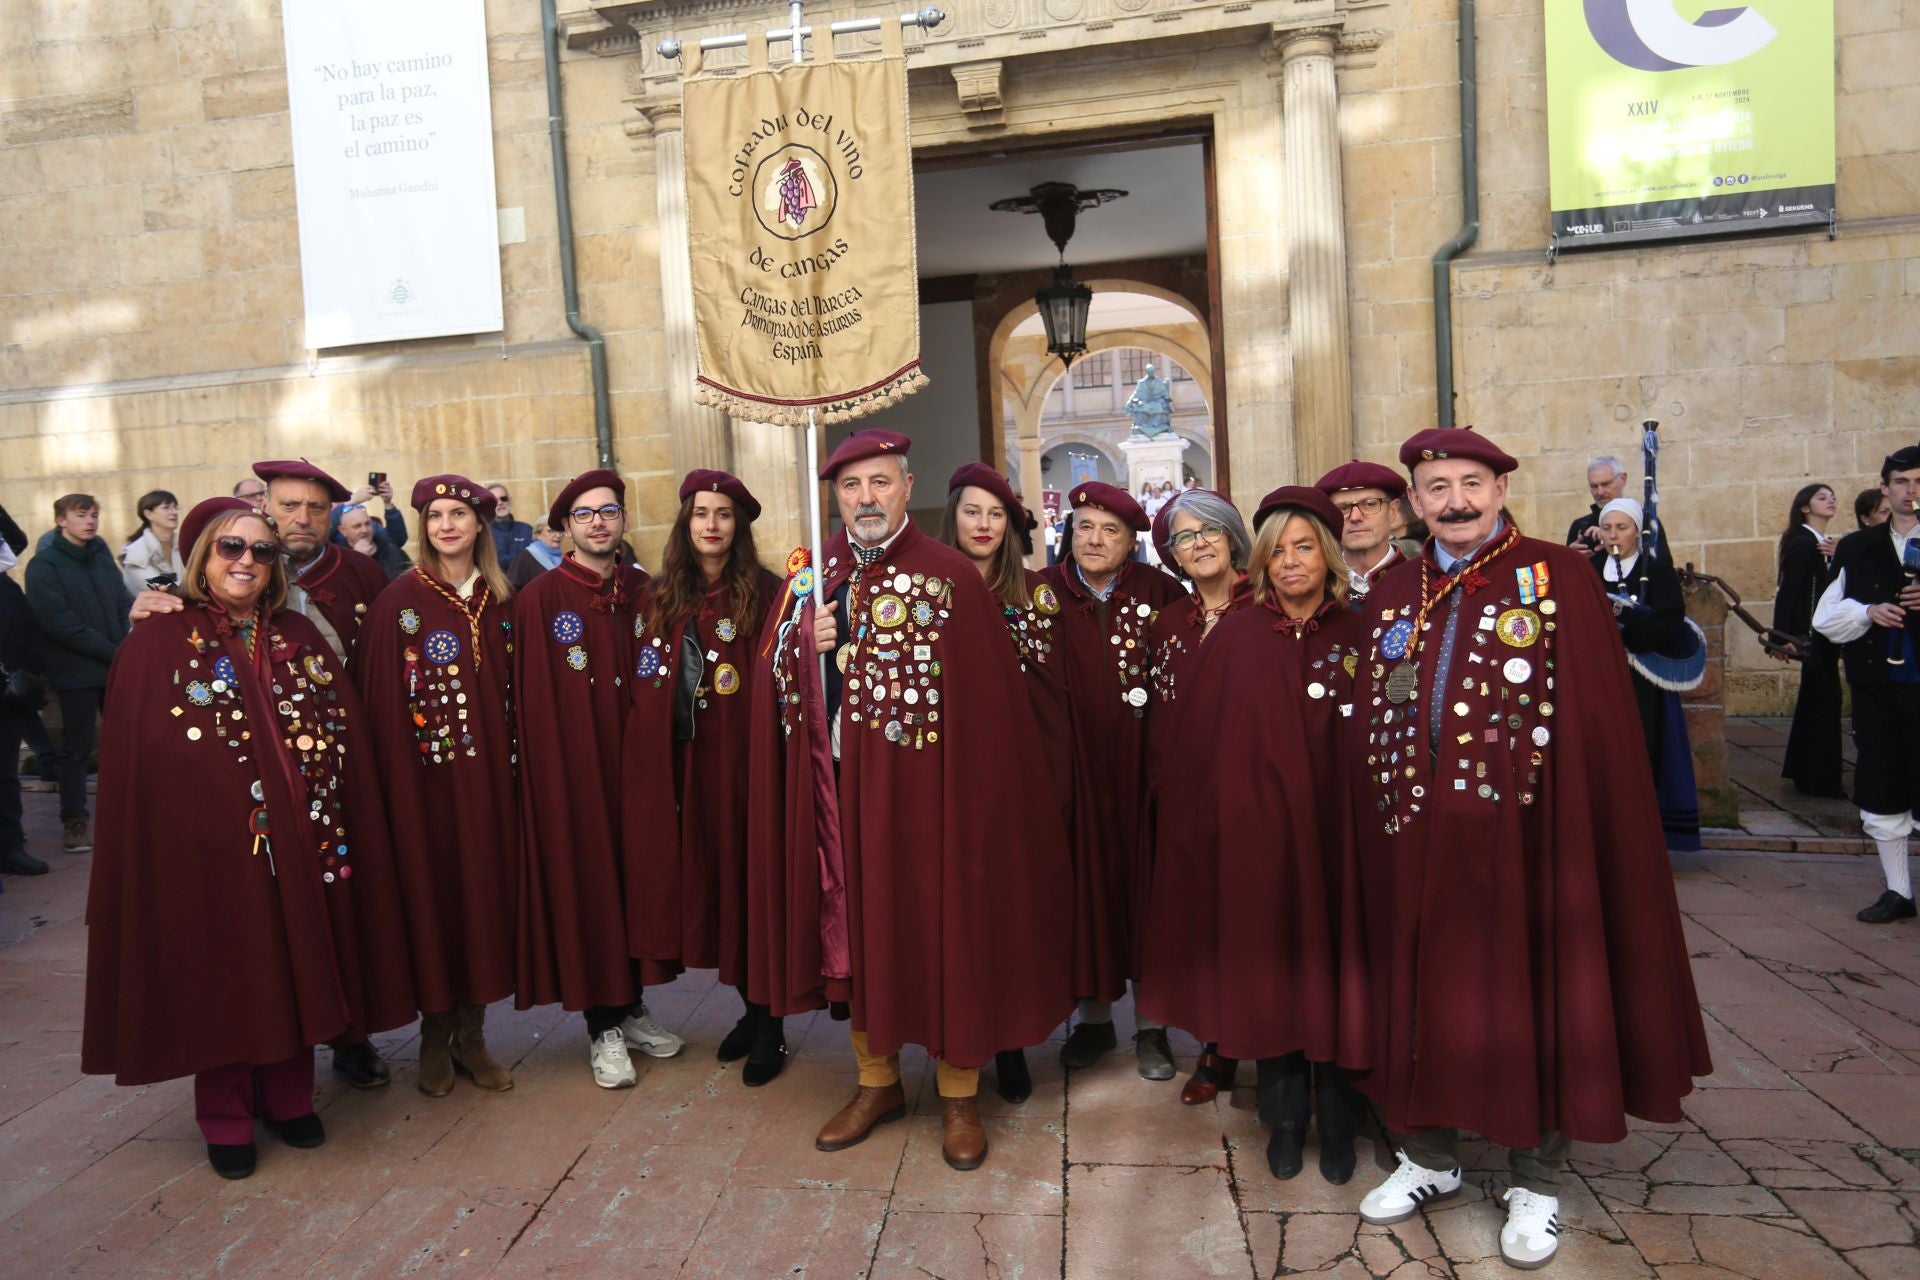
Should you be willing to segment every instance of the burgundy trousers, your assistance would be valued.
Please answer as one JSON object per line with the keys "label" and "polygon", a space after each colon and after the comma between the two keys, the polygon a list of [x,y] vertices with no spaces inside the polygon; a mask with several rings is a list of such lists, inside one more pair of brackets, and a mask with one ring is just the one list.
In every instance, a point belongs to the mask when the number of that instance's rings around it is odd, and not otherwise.
{"label": "burgundy trousers", "polygon": [[195,1074],[196,1119],[209,1145],[244,1145],[254,1142],[254,1116],[280,1121],[290,1120],[312,1113],[315,1072],[312,1050],[306,1050],[290,1059],[265,1066],[233,1065]]}

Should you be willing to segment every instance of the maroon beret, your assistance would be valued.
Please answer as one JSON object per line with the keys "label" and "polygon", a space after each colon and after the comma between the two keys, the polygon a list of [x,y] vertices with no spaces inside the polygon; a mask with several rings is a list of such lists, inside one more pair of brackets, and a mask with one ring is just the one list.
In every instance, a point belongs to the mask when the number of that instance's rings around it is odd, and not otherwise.
{"label": "maroon beret", "polygon": [[1380,464],[1355,459],[1330,471],[1313,486],[1329,496],[1344,490],[1370,488],[1379,489],[1390,498],[1399,498],[1407,492],[1407,482],[1400,474]]}
{"label": "maroon beret", "polygon": [[618,502],[624,505],[626,491],[624,482],[616,472],[605,469],[594,469],[575,477],[558,494],[550,508],[547,521],[551,529],[564,533],[570,528],[569,513],[575,501],[586,492],[598,488],[607,488],[613,491]]}
{"label": "maroon beret", "polygon": [[1328,496],[1316,487],[1294,485],[1280,487],[1266,495],[1260,502],[1254,521],[1256,528],[1264,522],[1269,514],[1281,507],[1291,507],[1303,510],[1317,517],[1337,539],[1344,523],[1343,518]]}
{"label": "maroon beret", "polygon": [[850,463],[884,455],[897,455],[904,458],[910,451],[912,442],[908,436],[878,428],[868,428],[849,435],[827,460],[820,473],[821,480],[831,480],[839,468]]}
{"label": "maroon beret", "polygon": [[321,485],[327,492],[331,501],[337,503],[350,501],[352,494],[346,487],[327,473],[303,459],[260,461],[253,465],[254,475],[266,482],[281,478],[312,482]]}
{"label": "maroon beret", "polygon": [[1103,509],[1118,517],[1136,532],[1149,532],[1150,524],[1140,504],[1122,488],[1102,482],[1090,481],[1073,487],[1070,496],[1072,508],[1094,507]]}
{"label": "maroon beret", "polygon": [[202,501],[192,508],[180,523],[178,544],[182,551],[181,558],[183,563],[191,557],[193,549],[208,525],[225,512],[238,511],[260,515],[271,530],[275,528],[275,522],[263,512],[244,500],[229,496],[216,496]]}
{"label": "maroon beret", "polygon": [[1170,521],[1179,499],[1189,493],[1202,494],[1219,499],[1231,506],[1231,500],[1216,491],[1197,488],[1181,491],[1162,505],[1152,522],[1152,539],[1162,563],[1170,570],[1177,570],[1178,566],[1172,550],[1170,539],[1172,535]]}
{"label": "maroon beret", "polygon": [[412,490],[411,503],[415,510],[424,513],[434,500],[445,498],[456,499],[469,505],[484,522],[491,522],[497,506],[497,497],[485,486],[467,477],[456,474],[443,474],[419,479]]}
{"label": "maroon beret", "polygon": [[979,462],[972,462],[962,466],[953,473],[947,487],[949,493],[970,486],[985,490],[997,498],[1006,506],[1011,521],[1024,523],[1025,509],[1006,478],[998,470]]}
{"label": "maroon beret", "polygon": [[1410,474],[1419,462],[1453,458],[1476,461],[1485,464],[1498,476],[1516,470],[1517,461],[1470,426],[1453,428],[1432,428],[1414,435],[1401,446],[1399,458]]}
{"label": "maroon beret", "polygon": [[758,519],[762,509],[760,504],[739,478],[724,471],[708,469],[696,469],[689,472],[682,481],[678,496],[683,503],[696,492],[708,491],[722,494],[732,499],[737,513],[750,523]]}

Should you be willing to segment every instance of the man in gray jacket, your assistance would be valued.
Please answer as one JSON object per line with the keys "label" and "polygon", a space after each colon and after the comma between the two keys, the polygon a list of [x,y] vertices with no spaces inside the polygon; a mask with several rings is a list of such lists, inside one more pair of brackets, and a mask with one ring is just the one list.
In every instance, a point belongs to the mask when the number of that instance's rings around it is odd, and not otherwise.
{"label": "man in gray jacket", "polygon": [[48,679],[59,698],[63,723],[59,776],[65,852],[90,852],[87,771],[114,653],[128,631],[131,600],[110,547],[97,535],[99,508],[93,496],[75,493],[57,499],[54,510],[57,535],[36,554],[26,569],[27,599],[42,637]]}

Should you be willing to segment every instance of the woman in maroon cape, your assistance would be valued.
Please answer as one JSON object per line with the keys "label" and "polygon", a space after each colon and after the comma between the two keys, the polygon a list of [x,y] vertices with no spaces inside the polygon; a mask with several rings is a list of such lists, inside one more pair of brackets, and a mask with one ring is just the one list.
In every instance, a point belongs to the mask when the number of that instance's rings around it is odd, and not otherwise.
{"label": "woman in maroon cape", "polygon": [[741,1081],[754,1088],[778,1076],[786,1057],[783,1020],[746,995],[749,926],[746,872],[746,795],[751,684],[760,677],[754,661],[757,633],[778,594],[781,582],[761,566],[751,529],[762,508],[740,480],[722,471],[694,470],[682,481],[680,509],[666,542],[662,569],[641,596],[638,648],[623,746],[627,926],[630,948],[646,984],[666,983],[685,968],[718,968],[720,981],[741,990],[745,1013],[717,1048],[720,1062],[746,1059]]}
{"label": "woman in maroon cape", "polygon": [[517,828],[509,674],[512,634],[506,602],[512,591],[499,567],[490,531],[496,499],[488,488],[462,475],[423,478],[413,488],[412,503],[421,518],[421,559],[376,599],[356,643],[351,673],[368,712],[401,883],[417,991],[423,1014],[417,1087],[432,1097],[450,1093],[457,1069],[488,1091],[512,1088],[512,1075],[489,1054],[484,1037],[485,1006],[513,992]]}
{"label": "woman in maroon cape", "polygon": [[[1058,595],[1062,611],[1056,626],[1070,696],[1073,773],[1071,844],[1074,872],[1072,991],[1079,1000],[1081,1019],[1062,1050],[1063,1065],[1086,1068],[1117,1045],[1110,1004],[1124,994],[1128,979],[1138,976],[1136,908],[1146,804],[1145,763],[1149,673],[1147,638],[1157,611],[1182,599],[1180,584],[1170,575],[1132,558],[1136,534],[1151,528],[1142,510],[1129,495],[1111,485],[1089,482],[1073,488],[1069,553],[1043,575]],[[1142,1025],[1135,1036],[1143,1076],[1170,1080],[1175,1072],[1163,1028]]]}
{"label": "woman in maroon cape", "polygon": [[236,498],[201,502],[182,523],[182,544],[189,547],[185,609],[150,617],[121,644],[111,675],[101,762],[101,810],[88,906],[89,946],[82,1068],[132,1086],[194,1074],[198,1117],[215,1170],[232,1179],[252,1173],[254,1111],[291,1146],[318,1146],[325,1132],[312,1110],[313,1045],[405,1025],[415,1010],[397,891],[371,758],[362,743],[362,709],[337,659],[309,621],[283,610],[287,587],[278,543],[268,519]]}
{"label": "woman in maroon cape", "polygon": [[1309,1079],[1317,1088],[1321,1173],[1332,1184],[1351,1178],[1360,1105],[1342,1069],[1366,1065],[1364,949],[1341,743],[1353,712],[1351,682],[1360,632],[1335,534],[1340,515],[1317,489],[1290,485],[1263,499],[1251,561],[1251,606],[1220,620],[1181,692],[1169,758],[1201,764],[1159,797],[1159,848],[1153,885],[1157,927],[1145,940],[1143,1003],[1148,1012],[1218,1043],[1224,1056],[1258,1060],[1260,1117],[1273,1127],[1266,1155],[1275,1178],[1299,1173],[1309,1117]]}
{"label": "woman in maroon cape", "polygon": [[[1022,556],[1032,554],[1028,514],[1003,475],[983,463],[968,463],[951,475],[939,540],[967,555],[1000,605],[1019,660],[1064,819],[1069,817],[1072,770],[1070,719],[1063,662],[1056,649],[1054,621],[1059,612],[1058,596],[1038,572],[1025,568]],[[1007,1102],[1018,1103],[1030,1098],[1033,1085],[1023,1049],[997,1051],[995,1069],[997,1091]]]}
{"label": "woman in maroon cape", "polygon": [[[1150,707],[1147,768],[1148,804],[1141,837],[1144,851],[1136,894],[1136,937],[1146,934],[1147,903],[1152,902],[1153,846],[1158,794],[1166,787],[1184,785],[1177,758],[1170,754],[1174,735],[1173,720],[1181,688],[1192,681],[1202,645],[1221,618],[1246,606],[1251,597],[1246,572],[1252,547],[1243,518],[1227,498],[1211,490],[1195,489],[1184,491],[1162,506],[1154,519],[1153,535],[1161,563],[1177,569],[1194,587],[1186,601],[1165,607],[1156,618],[1147,639],[1150,662]],[[1222,1087],[1231,1090],[1238,1062],[1219,1055],[1217,1043],[1207,1042],[1180,1096],[1182,1104],[1199,1105],[1212,1101]]]}

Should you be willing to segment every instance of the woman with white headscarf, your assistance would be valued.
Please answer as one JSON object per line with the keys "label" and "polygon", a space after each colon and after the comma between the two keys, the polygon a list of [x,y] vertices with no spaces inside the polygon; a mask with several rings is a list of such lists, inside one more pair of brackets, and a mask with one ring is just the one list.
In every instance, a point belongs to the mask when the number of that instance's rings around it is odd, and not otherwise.
{"label": "woman with white headscarf", "polygon": [[1691,748],[1679,694],[1699,684],[1696,658],[1704,653],[1704,640],[1686,617],[1684,596],[1675,570],[1660,558],[1642,551],[1643,508],[1635,499],[1621,497],[1601,507],[1598,528],[1602,547],[1591,559],[1614,603],[1615,618],[1627,653],[1636,703],[1643,729],[1670,849],[1699,850],[1699,817]]}

